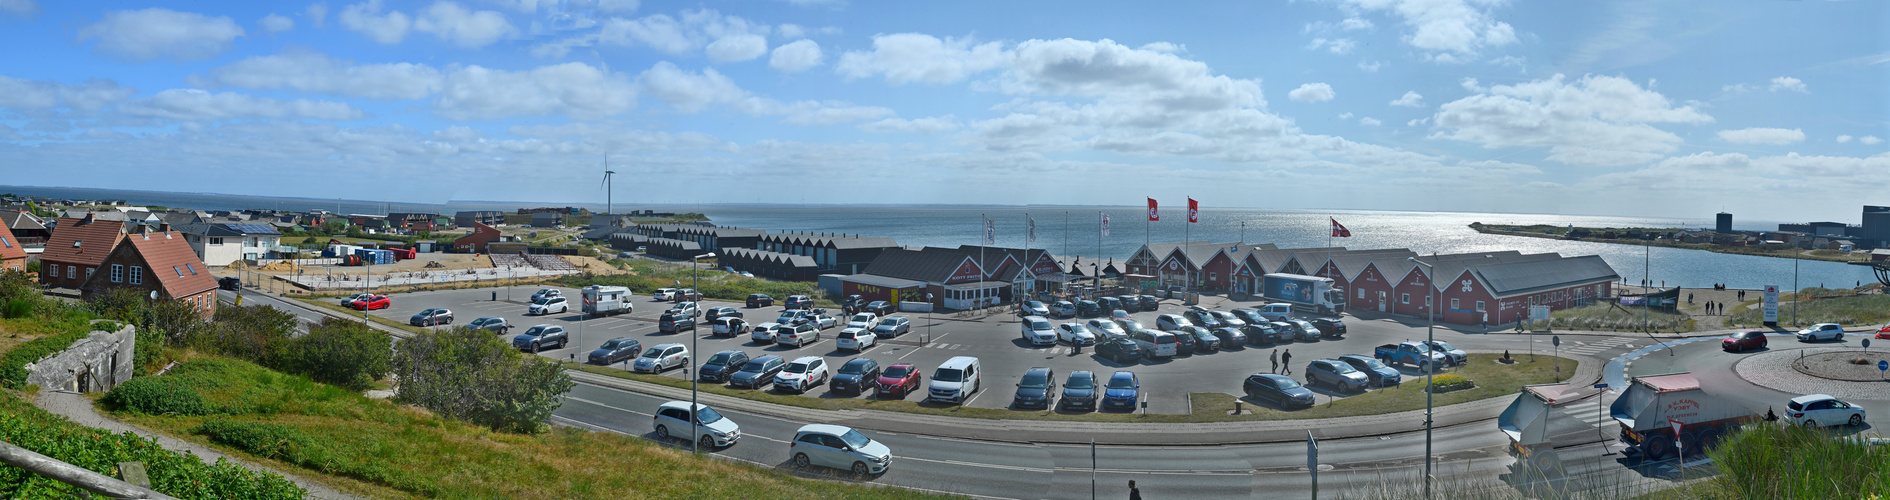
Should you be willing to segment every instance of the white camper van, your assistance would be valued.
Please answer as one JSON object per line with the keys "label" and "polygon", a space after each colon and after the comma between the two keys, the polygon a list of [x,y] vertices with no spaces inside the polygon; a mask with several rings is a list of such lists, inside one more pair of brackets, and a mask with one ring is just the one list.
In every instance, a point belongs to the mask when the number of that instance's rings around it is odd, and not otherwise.
{"label": "white camper van", "polygon": [[597,316],[618,314],[632,312],[633,306],[630,300],[631,293],[628,288],[619,286],[607,286],[593,285],[582,289],[582,297],[583,301],[582,312],[588,316]]}

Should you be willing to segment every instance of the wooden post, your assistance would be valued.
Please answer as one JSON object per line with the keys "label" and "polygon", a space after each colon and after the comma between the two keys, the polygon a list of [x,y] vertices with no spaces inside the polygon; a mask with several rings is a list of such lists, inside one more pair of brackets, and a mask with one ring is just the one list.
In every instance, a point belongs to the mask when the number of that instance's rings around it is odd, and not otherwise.
{"label": "wooden post", "polygon": [[0,461],[58,481],[73,485],[96,494],[115,499],[148,499],[177,500],[170,496],[86,469],[66,463],[9,443],[0,442]]}

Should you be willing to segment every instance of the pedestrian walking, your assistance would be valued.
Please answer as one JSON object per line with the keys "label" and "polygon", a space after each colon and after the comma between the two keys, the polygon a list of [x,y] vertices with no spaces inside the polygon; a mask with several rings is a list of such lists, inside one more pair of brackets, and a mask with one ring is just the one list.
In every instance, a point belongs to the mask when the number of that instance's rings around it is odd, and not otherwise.
{"label": "pedestrian walking", "polygon": [[1288,349],[1281,355],[1282,367],[1283,369],[1282,374],[1291,375],[1291,358],[1290,349]]}
{"label": "pedestrian walking", "polygon": [[1271,364],[1271,368],[1269,373],[1278,373],[1279,369],[1279,349],[1274,349],[1270,355],[1269,360]]}
{"label": "pedestrian walking", "polygon": [[1692,293],[1687,294],[1687,302],[1690,304],[1694,303],[1694,297]]}
{"label": "pedestrian walking", "polygon": [[1134,480],[1129,480],[1129,500],[1142,500],[1142,497],[1139,491]]}

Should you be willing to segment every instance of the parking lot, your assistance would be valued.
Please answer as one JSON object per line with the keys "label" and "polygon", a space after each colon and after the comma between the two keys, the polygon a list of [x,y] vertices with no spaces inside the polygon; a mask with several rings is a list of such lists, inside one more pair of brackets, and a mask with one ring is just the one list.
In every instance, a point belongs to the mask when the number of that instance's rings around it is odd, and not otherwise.
{"label": "parking lot", "polygon": [[[1346,315],[1349,332],[1344,339],[1287,343],[1276,346],[1256,346],[1121,364],[1094,355],[1093,347],[1076,356],[1067,345],[1032,346],[1022,340],[1018,318],[1005,307],[1001,313],[963,317],[945,312],[930,318],[924,313],[895,313],[912,319],[912,333],[881,342],[860,355],[836,349],[834,339],[846,322],[838,309],[828,310],[842,325],[821,331],[820,341],[798,348],[758,344],[745,335],[732,338],[713,337],[708,323],[697,328],[701,350],[691,353],[698,362],[722,350],[743,350],[753,357],[771,354],[790,360],[803,356],[824,356],[832,370],[858,356],[873,358],[881,364],[914,363],[929,382],[932,369],[953,356],[977,356],[983,365],[982,389],[965,403],[971,407],[1008,408],[1017,382],[1028,368],[1042,366],[1056,370],[1059,381],[1073,370],[1093,370],[1103,379],[1119,369],[1137,372],[1149,413],[1188,414],[1190,393],[1213,392],[1239,395],[1245,375],[1269,371],[1268,354],[1277,349],[1293,353],[1292,378],[1304,381],[1301,372],[1308,361],[1348,354],[1370,355],[1375,345],[1422,338],[1424,327],[1387,320],[1363,321]],[[583,360],[590,351],[612,338],[636,337],[644,348],[669,342],[692,346],[691,333],[658,333],[657,319],[670,304],[654,301],[647,295],[633,297],[634,313],[582,320],[580,295],[577,289],[560,288],[573,308],[568,313],[539,316],[526,316],[530,295],[541,287],[512,287],[402,293],[393,295],[391,308],[373,311],[374,315],[405,323],[411,315],[432,307],[447,307],[455,313],[455,325],[464,325],[481,316],[506,317],[515,335],[536,324],[564,325],[571,334],[570,346],[541,352],[541,356],[563,360]],[[709,300],[701,302],[701,308],[736,307],[752,325],[773,321],[784,308],[777,306],[749,309],[742,304]],[[1178,300],[1163,299],[1158,310],[1131,313],[1134,320],[1151,327],[1159,314],[1179,314],[1186,309]],[[830,392],[824,385],[807,392],[807,397],[871,397]],[[1466,335],[1440,328],[1437,338],[1459,343]],[[1319,387],[1320,400],[1350,395]],[[1220,305],[1222,309],[1257,306],[1257,302]],[[686,378],[685,370],[671,370],[666,376]],[[1052,319],[1053,323],[1082,322],[1086,319]],[[923,391],[905,398],[916,402],[923,398]],[[1420,373],[1405,369],[1406,380]],[[627,363],[612,365],[624,369]]]}

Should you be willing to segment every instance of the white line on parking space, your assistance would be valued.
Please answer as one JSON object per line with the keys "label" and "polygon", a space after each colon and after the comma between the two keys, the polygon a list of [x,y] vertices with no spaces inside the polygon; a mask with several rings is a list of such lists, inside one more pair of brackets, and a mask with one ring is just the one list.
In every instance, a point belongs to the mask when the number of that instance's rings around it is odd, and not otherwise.
{"label": "white line on parking space", "polygon": [[619,407],[586,399],[567,395],[564,399],[571,401],[575,401],[611,409],[630,413],[642,416],[654,416],[651,414]]}

